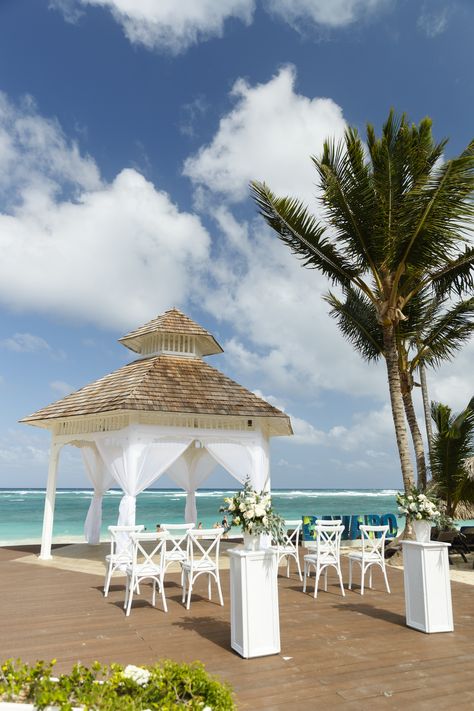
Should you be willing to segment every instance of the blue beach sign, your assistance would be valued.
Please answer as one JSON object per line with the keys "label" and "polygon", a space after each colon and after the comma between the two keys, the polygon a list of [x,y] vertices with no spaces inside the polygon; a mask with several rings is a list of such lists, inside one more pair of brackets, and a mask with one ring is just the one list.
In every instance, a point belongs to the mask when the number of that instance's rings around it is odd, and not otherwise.
{"label": "blue beach sign", "polygon": [[303,540],[310,541],[316,538],[315,526],[317,521],[341,519],[344,526],[342,536],[342,540],[356,540],[361,538],[360,525],[380,526],[385,525],[389,525],[388,537],[392,538],[396,536],[398,532],[398,525],[396,515],[392,513],[387,513],[383,514],[342,515],[332,515],[318,516],[314,515],[302,517],[303,525]]}

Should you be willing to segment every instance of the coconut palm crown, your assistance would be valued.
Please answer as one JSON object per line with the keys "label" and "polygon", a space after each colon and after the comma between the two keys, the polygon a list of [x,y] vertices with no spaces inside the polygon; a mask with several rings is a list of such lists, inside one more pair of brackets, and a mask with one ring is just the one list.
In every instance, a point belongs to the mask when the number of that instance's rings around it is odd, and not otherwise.
{"label": "coconut palm crown", "polygon": [[393,417],[405,491],[414,485],[414,474],[408,442],[401,391],[396,332],[398,324],[407,318],[406,313],[412,299],[423,290],[429,290],[441,298],[453,291],[460,293],[473,287],[474,250],[469,233],[474,213],[474,140],[458,157],[442,160],[446,141],[434,143],[431,119],[425,118],[417,125],[409,123],[405,116],[397,117],[391,110],[378,138],[372,125],[367,125],[367,144],[365,148],[356,128],[347,128],[343,142],[326,140],[321,158],[311,158],[319,177],[324,220],[318,220],[297,198],[277,197],[264,183],[252,182],[251,190],[260,212],[282,241],[303,261],[303,265],[320,271],[333,283],[347,290],[352,288],[363,294],[375,310],[377,321],[381,328]]}

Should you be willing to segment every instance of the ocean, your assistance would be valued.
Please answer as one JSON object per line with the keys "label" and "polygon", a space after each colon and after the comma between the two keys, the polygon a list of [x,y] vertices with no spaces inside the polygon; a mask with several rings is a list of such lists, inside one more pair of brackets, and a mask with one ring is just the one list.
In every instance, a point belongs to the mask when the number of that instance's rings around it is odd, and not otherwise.
{"label": "ocean", "polygon": [[[272,494],[274,508],[286,519],[299,519],[304,515],[354,515],[396,513],[395,490],[379,489],[364,490],[316,489],[291,490],[287,489],[273,489]],[[41,489],[0,489],[0,546],[15,542],[40,542],[45,492]],[[59,489],[57,493],[53,537],[58,542],[83,540],[83,526],[93,491],[86,489]],[[136,522],[144,524],[147,530],[154,531],[157,523],[172,523],[184,520],[185,492],[177,489],[148,489],[137,497]],[[198,519],[206,527],[211,527],[223,518],[219,511],[225,496],[231,496],[235,490],[225,489],[200,489],[196,496]],[[123,493],[119,490],[111,490],[104,496],[102,534],[104,539],[108,538],[107,526],[117,523],[119,502]]]}

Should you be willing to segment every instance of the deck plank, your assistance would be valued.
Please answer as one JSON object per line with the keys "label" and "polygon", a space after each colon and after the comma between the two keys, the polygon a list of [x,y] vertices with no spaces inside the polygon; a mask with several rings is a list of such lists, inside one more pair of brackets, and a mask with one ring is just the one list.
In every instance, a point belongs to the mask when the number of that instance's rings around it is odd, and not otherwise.
{"label": "deck plank", "polygon": [[[68,671],[77,660],[89,665],[92,661],[148,664],[165,657],[187,662],[199,659],[206,664],[207,670],[233,685],[240,710],[281,711],[291,706],[292,711],[318,705],[357,711],[368,708],[438,710],[474,706],[472,682],[474,667],[474,587],[460,583],[452,583],[455,633],[427,635],[405,627],[402,571],[394,569],[388,571],[393,594],[387,595],[377,579],[377,588],[361,596],[357,587],[342,598],[335,580],[330,579],[327,594],[321,591],[315,601],[311,594],[303,595],[297,576],[279,578],[282,654],[245,661],[230,649],[229,573],[226,569],[222,574],[225,607],[206,600],[206,585],[198,586],[189,612],[182,606],[178,577],[175,573],[167,578],[166,589],[169,613],[163,614],[159,598],[155,610],[150,605],[150,589],[143,585],[143,595],[137,598],[129,618],[123,614],[123,584],[118,580],[112,584],[108,599],[102,596],[103,577],[18,562],[28,552],[0,547],[0,658],[20,657],[26,661],[56,658],[58,671]],[[344,579],[347,580],[347,566],[343,563]]]}

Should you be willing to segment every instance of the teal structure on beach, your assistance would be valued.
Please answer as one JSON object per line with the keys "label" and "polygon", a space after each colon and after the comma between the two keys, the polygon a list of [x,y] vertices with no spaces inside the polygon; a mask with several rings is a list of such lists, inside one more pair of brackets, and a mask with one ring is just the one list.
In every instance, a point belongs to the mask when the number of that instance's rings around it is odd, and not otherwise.
{"label": "teal structure on beach", "polygon": [[344,530],[342,534],[342,540],[356,540],[361,538],[360,525],[380,526],[389,525],[388,537],[392,538],[396,537],[398,530],[397,516],[392,513],[386,513],[384,514],[341,515],[325,515],[321,516],[313,515],[306,515],[302,516],[303,526],[303,540],[310,541],[316,539],[316,523],[319,521],[341,519]]}

